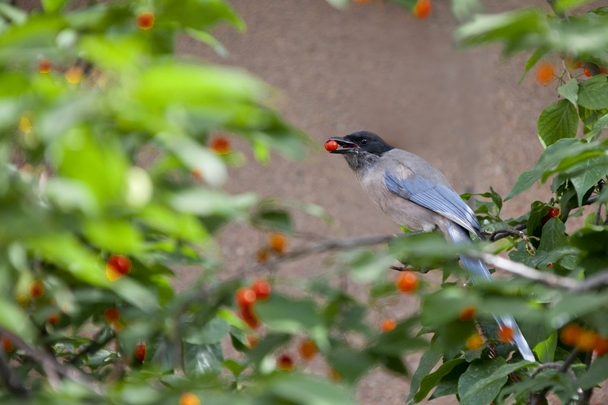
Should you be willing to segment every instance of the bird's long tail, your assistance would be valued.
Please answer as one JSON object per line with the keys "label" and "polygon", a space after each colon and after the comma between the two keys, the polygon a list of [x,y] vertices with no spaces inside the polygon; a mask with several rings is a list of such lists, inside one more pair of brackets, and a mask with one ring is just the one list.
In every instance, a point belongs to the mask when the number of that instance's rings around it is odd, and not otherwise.
{"label": "bird's long tail", "polygon": [[[509,315],[494,316],[500,327],[509,327],[513,332],[513,339],[524,360],[535,361],[534,355],[513,317]],[[466,256],[460,255],[463,266],[470,272],[472,281],[475,282],[479,280],[487,281],[493,279],[487,267],[483,261]],[[451,222],[447,228],[449,238],[456,244],[471,244],[471,239],[469,233],[459,225]]]}

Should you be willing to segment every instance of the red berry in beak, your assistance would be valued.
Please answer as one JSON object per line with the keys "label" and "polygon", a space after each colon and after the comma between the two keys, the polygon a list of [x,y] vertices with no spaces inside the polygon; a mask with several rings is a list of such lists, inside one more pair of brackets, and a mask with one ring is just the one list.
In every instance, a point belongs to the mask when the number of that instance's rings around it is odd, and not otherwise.
{"label": "red berry in beak", "polygon": [[339,145],[335,140],[328,140],[324,145],[325,149],[329,152],[332,152],[338,149]]}

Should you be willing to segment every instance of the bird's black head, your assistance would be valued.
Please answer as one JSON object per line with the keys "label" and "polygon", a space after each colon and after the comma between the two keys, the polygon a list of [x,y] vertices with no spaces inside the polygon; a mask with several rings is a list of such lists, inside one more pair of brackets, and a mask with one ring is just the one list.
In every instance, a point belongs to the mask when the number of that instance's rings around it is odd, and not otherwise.
{"label": "bird's black head", "polygon": [[338,154],[343,154],[351,168],[356,171],[373,166],[380,158],[383,154],[395,148],[389,145],[377,135],[371,132],[365,131],[359,131],[346,136],[342,138],[338,137],[330,138],[325,144],[325,149],[331,153]]}
{"label": "bird's black head", "polygon": [[386,143],[384,140],[374,133],[367,131],[358,131],[342,138],[338,137],[330,138],[325,145],[326,149],[331,153],[343,154],[358,153],[368,153],[379,157],[380,156],[394,148]]}

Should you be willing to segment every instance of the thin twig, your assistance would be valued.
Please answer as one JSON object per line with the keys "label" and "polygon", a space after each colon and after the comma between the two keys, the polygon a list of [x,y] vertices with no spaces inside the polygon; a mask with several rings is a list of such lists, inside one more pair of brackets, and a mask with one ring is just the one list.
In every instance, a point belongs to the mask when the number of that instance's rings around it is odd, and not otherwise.
{"label": "thin twig", "polygon": [[549,273],[541,272],[521,263],[515,262],[505,258],[487,253],[482,253],[474,252],[469,256],[477,257],[484,261],[487,264],[501,269],[508,272],[530,280],[538,281],[551,286],[565,288],[571,290],[575,289],[580,284],[576,280],[559,276]]}
{"label": "thin twig", "polygon": [[488,235],[488,239],[493,242],[506,237],[511,236],[518,236],[526,241],[529,241],[527,237],[522,231],[527,228],[527,223],[522,223],[524,224],[519,224],[509,228],[500,229],[493,232],[484,232],[484,234]]}
{"label": "thin twig", "polygon": [[[96,352],[106,346],[110,341],[116,337],[115,331],[109,328],[104,328],[98,332],[89,344],[83,346],[82,349],[67,361],[70,364],[74,364],[81,358],[85,355]],[[105,337],[99,341],[98,341],[104,333],[108,333]]]}

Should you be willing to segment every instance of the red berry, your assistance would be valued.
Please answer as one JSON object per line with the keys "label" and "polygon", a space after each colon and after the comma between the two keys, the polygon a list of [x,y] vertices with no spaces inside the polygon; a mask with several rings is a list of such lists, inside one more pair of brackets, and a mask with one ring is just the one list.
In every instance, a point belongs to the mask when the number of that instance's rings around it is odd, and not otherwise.
{"label": "red berry", "polygon": [[151,12],[143,12],[136,17],[136,24],[138,28],[145,30],[147,30],[153,27],[155,18],[153,13]]}
{"label": "red berry", "polygon": [[131,268],[131,262],[129,258],[125,256],[121,255],[112,255],[108,260],[107,265],[111,267],[113,270],[122,275],[126,275],[130,272]]}
{"label": "red berry", "polygon": [[298,349],[300,356],[305,360],[309,360],[314,357],[314,356],[318,351],[318,349],[316,345],[312,340],[308,339],[301,343]]}
{"label": "red berry", "polygon": [[338,149],[339,145],[337,141],[333,140],[329,140],[325,142],[324,147],[328,152],[332,152]]}
{"label": "red berry", "polygon": [[134,356],[136,360],[143,363],[145,359],[146,353],[146,343],[136,344],[134,351]]}
{"label": "red berry", "polygon": [[252,305],[256,301],[257,297],[256,292],[251,288],[239,288],[236,292],[235,298],[238,306],[242,308],[248,307]]}
{"label": "red berry", "polygon": [[51,325],[55,325],[59,323],[60,321],[60,317],[58,313],[52,313],[47,316],[47,322]]}
{"label": "red berry", "polygon": [[277,359],[277,365],[279,369],[286,371],[291,371],[294,367],[294,361],[291,356],[290,356],[286,354],[281,354]]}
{"label": "red berry", "polygon": [[588,67],[584,67],[583,70],[584,75],[587,77],[591,77],[592,75],[592,74],[589,68]]}
{"label": "red berry", "polygon": [[411,271],[404,271],[397,277],[396,282],[396,286],[398,290],[404,293],[411,293],[415,292],[418,288],[419,282],[416,274]]}
{"label": "red berry", "polygon": [[43,59],[39,61],[38,66],[38,72],[41,73],[47,73],[51,70],[52,66],[51,61],[47,59]]}
{"label": "red berry", "polygon": [[459,319],[463,321],[469,321],[473,319],[475,317],[476,313],[476,308],[473,306],[467,306],[461,311],[459,315]]}
{"label": "red berry", "polygon": [[3,335],[1,340],[2,348],[6,353],[9,353],[15,350],[14,344],[13,343],[11,339],[6,336]]}
{"label": "red berry", "polygon": [[514,335],[513,329],[507,326],[503,326],[499,328],[498,333],[498,340],[504,343],[509,343],[513,341],[513,333]]}
{"label": "red berry", "polygon": [[608,339],[602,336],[598,335],[595,342],[594,347],[594,351],[597,355],[598,356],[602,356],[608,354]]}
{"label": "red berry", "polygon": [[29,290],[29,294],[32,299],[37,299],[43,296],[44,292],[44,286],[41,280],[37,279],[30,284]]}
{"label": "red berry", "polygon": [[231,147],[230,140],[224,137],[218,137],[211,139],[209,143],[209,147],[214,153],[222,155],[225,154],[229,153],[231,151]]}
{"label": "red berry", "polygon": [[395,320],[390,318],[389,319],[385,319],[381,324],[381,329],[383,332],[387,332],[391,331],[395,329],[397,324]]}
{"label": "red berry", "polygon": [[542,218],[542,222],[543,226],[549,219],[557,217],[557,218],[561,218],[561,212],[560,208],[554,207],[549,209],[547,214]]}
{"label": "red berry", "polygon": [[255,292],[256,296],[256,300],[262,301],[268,299],[271,293],[271,286],[267,281],[263,280],[256,280],[251,284],[251,289]]}
{"label": "red berry", "polygon": [[107,322],[111,324],[119,320],[120,318],[120,313],[118,309],[114,307],[109,307],[111,308],[107,308],[104,312],[104,318]]}
{"label": "red berry", "polygon": [[414,16],[420,19],[426,19],[431,13],[432,9],[432,5],[431,0],[418,0],[412,11]]}
{"label": "red berry", "polygon": [[260,323],[258,318],[254,311],[254,305],[249,305],[241,308],[239,316],[245,323],[249,328],[254,329],[258,328]]}

